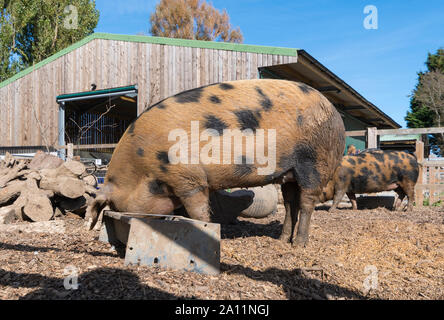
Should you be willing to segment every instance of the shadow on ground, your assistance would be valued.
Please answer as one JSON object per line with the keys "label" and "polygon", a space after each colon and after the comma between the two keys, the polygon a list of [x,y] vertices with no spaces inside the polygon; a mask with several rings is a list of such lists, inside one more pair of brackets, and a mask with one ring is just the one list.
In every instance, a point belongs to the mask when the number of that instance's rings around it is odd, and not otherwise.
{"label": "shadow on ground", "polygon": [[[141,283],[138,276],[131,271],[113,268],[100,268],[92,271],[83,273],[79,275],[78,280],[79,285],[77,290],[66,290],[64,286],[64,279],[44,276],[37,274],[25,274],[7,271],[0,269],[0,285],[16,288],[20,287],[33,288],[37,289],[19,298],[26,300],[49,300],[81,300],[85,299],[92,300],[112,300],[141,299],[156,300],[158,299],[167,300],[186,299],[183,297],[174,295],[162,290],[145,285]],[[71,280],[68,284],[72,285],[75,283]]]}
{"label": "shadow on ground", "polygon": [[222,263],[221,266],[221,272],[241,274],[255,280],[267,281],[283,288],[288,300],[301,299],[313,299],[318,300],[327,299],[327,295],[333,296],[338,298],[355,299],[363,300],[368,298],[362,295],[360,292],[352,290],[316,279],[311,279],[303,275],[307,272],[300,269],[288,270],[283,270],[276,268],[269,268],[264,271],[256,270],[240,265],[233,265]]}
{"label": "shadow on ground", "polygon": [[278,240],[282,230],[282,224],[279,220],[272,221],[267,224],[256,223],[248,221],[239,220],[234,224],[224,225],[226,224],[221,225],[221,239],[230,239],[246,237],[256,237],[267,236]]}
{"label": "shadow on ground", "polygon": [[4,243],[0,242],[0,249],[5,250],[13,250],[25,252],[36,252],[34,251],[42,252],[57,251],[55,252],[66,251],[82,254],[88,254],[94,256],[105,256],[114,257],[117,255],[114,253],[103,252],[95,251],[87,251],[85,248],[84,250],[80,249],[67,249],[69,250],[62,249],[55,247],[43,247],[27,245],[17,244],[12,244]]}

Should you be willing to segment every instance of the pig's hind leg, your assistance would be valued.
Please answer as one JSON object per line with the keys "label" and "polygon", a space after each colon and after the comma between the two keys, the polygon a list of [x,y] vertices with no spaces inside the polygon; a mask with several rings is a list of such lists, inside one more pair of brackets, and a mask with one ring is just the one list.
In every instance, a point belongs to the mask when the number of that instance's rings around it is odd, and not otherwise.
{"label": "pig's hind leg", "polygon": [[346,193],[350,201],[351,201],[352,207],[353,210],[357,210],[357,201],[355,193],[351,192],[348,192]]}
{"label": "pig's hind leg", "polygon": [[285,242],[289,242],[292,238],[296,224],[298,219],[298,215],[300,204],[300,190],[298,184],[294,182],[288,182],[281,185],[282,194],[284,201],[285,210],[286,210],[284,223],[280,239]]}
{"label": "pig's hind leg", "polygon": [[346,191],[335,186],[335,192],[333,200],[333,204],[332,205],[328,211],[331,212],[337,211],[336,210],[338,205],[343,198],[346,193]]}
{"label": "pig's hind leg", "polygon": [[309,231],[311,216],[320,193],[320,189],[307,189],[301,188],[300,197],[300,206],[299,219],[297,229],[297,233],[293,232],[293,237],[292,244],[300,246],[306,246],[308,242],[309,238]]}
{"label": "pig's hind leg", "polygon": [[394,190],[398,195],[398,197],[395,202],[393,209],[393,211],[395,211],[399,210],[403,200],[405,198],[406,194],[401,187],[399,187]]}

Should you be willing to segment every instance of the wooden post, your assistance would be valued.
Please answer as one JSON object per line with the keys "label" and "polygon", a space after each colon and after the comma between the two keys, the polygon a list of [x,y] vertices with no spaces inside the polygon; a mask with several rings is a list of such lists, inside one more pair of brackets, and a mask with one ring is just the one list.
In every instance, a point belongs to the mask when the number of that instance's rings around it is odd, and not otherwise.
{"label": "wooden post", "polygon": [[367,130],[367,149],[372,148],[377,148],[377,128],[375,127],[368,127]]}
{"label": "wooden post", "polygon": [[73,145],[74,144],[70,143],[68,144],[67,145],[67,159],[72,160],[73,158]]}
{"label": "wooden post", "polygon": [[415,187],[415,202],[417,207],[422,207],[424,198],[423,194],[424,190],[423,186],[424,182],[424,165],[423,167],[424,159],[424,142],[420,141],[416,141],[416,148],[415,155],[416,155],[419,166],[419,173],[417,183]]}

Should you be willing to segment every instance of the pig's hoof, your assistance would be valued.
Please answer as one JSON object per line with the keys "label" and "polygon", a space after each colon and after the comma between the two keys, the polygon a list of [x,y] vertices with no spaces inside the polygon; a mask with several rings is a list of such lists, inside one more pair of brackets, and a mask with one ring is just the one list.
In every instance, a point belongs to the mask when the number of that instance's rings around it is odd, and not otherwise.
{"label": "pig's hoof", "polygon": [[294,247],[298,247],[302,248],[307,246],[308,242],[308,238],[304,237],[297,237],[293,240],[292,245]]}
{"label": "pig's hoof", "polygon": [[291,236],[287,234],[282,233],[280,237],[279,238],[280,241],[287,243],[291,242],[290,241]]}

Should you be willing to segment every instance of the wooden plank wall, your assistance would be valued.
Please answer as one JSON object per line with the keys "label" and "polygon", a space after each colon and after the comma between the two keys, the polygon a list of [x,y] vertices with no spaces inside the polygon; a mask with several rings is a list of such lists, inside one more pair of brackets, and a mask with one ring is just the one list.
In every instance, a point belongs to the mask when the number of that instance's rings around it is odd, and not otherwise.
{"label": "wooden plank wall", "polygon": [[28,146],[45,144],[42,133],[50,144],[56,144],[58,135],[58,105],[55,99],[57,95],[86,91],[90,91],[92,82],[97,85],[97,89],[101,89],[131,85],[138,85],[139,90],[138,103],[138,112],[155,102],[182,91],[217,82],[241,79],[253,79],[258,77],[258,67],[296,62],[296,57],[209,49],[96,39],[0,89],[0,146]]}

